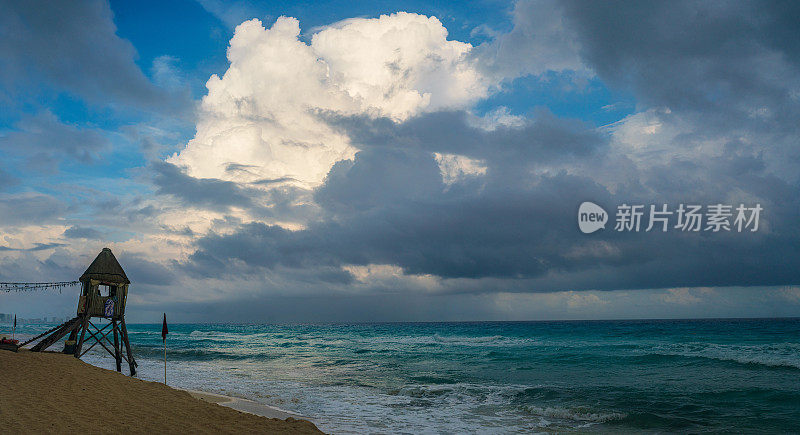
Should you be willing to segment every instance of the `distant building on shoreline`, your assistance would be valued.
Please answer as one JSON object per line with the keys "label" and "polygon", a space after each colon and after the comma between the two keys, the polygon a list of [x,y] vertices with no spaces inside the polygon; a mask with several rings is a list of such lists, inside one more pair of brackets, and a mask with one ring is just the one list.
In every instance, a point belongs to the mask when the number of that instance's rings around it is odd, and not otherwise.
{"label": "distant building on shoreline", "polygon": [[[48,317],[47,316],[40,318],[23,318],[17,317],[17,325],[34,324],[57,324],[62,323],[70,319],[67,317]],[[13,323],[14,318],[13,314],[4,313],[0,313],[0,323]]]}

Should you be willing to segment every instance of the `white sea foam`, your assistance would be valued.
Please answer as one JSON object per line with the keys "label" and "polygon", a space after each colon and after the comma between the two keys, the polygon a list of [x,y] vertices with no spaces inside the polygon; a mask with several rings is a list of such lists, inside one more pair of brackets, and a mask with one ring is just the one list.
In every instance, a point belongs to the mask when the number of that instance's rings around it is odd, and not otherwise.
{"label": "white sea foam", "polygon": [[743,364],[754,364],[772,367],[800,368],[800,343],[788,343],[752,345],[719,344],[711,343],[693,342],[689,343],[667,344],[657,345],[647,352],[659,355],[665,355],[702,358],[735,362]]}
{"label": "white sea foam", "polygon": [[526,408],[529,413],[536,416],[581,422],[601,423],[623,419],[627,417],[626,413],[606,412],[599,412],[592,410],[580,408],[571,408],[528,406]]}
{"label": "white sea foam", "polygon": [[381,337],[371,338],[364,343],[402,344],[400,345],[436,345],[459,346],[484,347],[508,347],[533,346],[545,344],[541,341],[533,338],[525,338],[504,336],[500,335],[482,336],[475,336],[445,335],[434,334],[430,335],[410,336]]}
{"label": "white sea foam", "polygon": [[[537,413],[535,407],[527,409],[527,413],[561,421],[555,423],[541,419],[530,419],[523,409],[516,410],[509,406],[509,397],[531,387],[530,385],[488,385],[469,383],[438,385],[419,384],[387,392],[376,388],[348,385],[313,385],[301,382],[268,380],[234,364],[227,364],[216,361],[168,362],[168,384],[176,387],[241,397],[294,413],[309,416],[323,431],[340,434],[357,433],[469,433],[479,429],[483,433],[529,432],[549,428],[576,429],[588,423],[595,424],[613,420],[616,414],[590,411],[573,411],[542,407],[545,411]],[[139,378],[159,382],[163,381],[163,361],[143,359],[139,361]],[[112,357],[90,351],[88,362],[111,369],[114,364]]]}

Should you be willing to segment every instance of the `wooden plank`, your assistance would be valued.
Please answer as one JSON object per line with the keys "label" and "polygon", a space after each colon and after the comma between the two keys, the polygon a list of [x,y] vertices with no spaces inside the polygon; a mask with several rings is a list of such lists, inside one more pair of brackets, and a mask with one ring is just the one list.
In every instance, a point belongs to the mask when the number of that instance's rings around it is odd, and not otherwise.
{"label": "wooden plank", "polygon": [[136,368],[137,364],[134,359],[130,345],[128,334],[124,317],[121,320],[122,340],[126,347],[127,354],[130,371],[130,375],[133,376],[136,374]]}
{"label": "wooden plank", "polygon": [[85,335],[86,330],[88,326],[89,315],[84,313],[82,320],[82,324],[81,328],[80,338],[76,345],[75,350],[74,356],[78,359],[81,355],[81,349],[84,341]]}
{"label": "wooden plank", "polygon": [[66,326],[72,322],[76,321],[78,318],[76,317],[61,324],[61,325],[54,327],[43,333],[38,335],[38,336],[32,338],[19,345],[19,347],[25,346],[26,345],[50,333]]}
{"label": "wooden plank", "polygon": [[102,338],[103,337],[107,337],[112,331],[113,330],[109,330],[104,334],[101,333],[112,324],[110,323],[108,324],[102,328],[99,328],[90,321],[89,325],[95,329],[96,333],[92,333],[90,329],[89,332],[91,337],[89,338],[95,338],[95,339],[102,334]]}
{"label": "wooden plank", "polygon": [[[79,356],[79,358],[81,357],[93,348],[99,341],[96,340],[84,350],[82,352]],[[87,343],[89,340],[90,339],[87,339]],[[90,336],[89,338],[91,338]]]}
{"label": "wooden plank", "polygon": [[86,354],[85,353],[87,352],[97,344],[99,344],[113,357],[115,356],[114,352],[113,352],[105,345],[103,341],[110,343],[107,338],[104,336],[99,339],[95,337],[95,343],[94,343],[82,353]]}
{"label": "wooden plank", "polygon": [[117,371],[121,373],[121,359],[120,354],[121,356],[120,347],[118,333],[118,329],[116,320],[112,320],[113,335],[114,339],[114,344],[116,367]]}
{"label": "wooden plank", "polygon": [[0,350],[9,350],[17,353],[20,346],[13,344],[0,343]]}
{"label": "wooden plank", "polygon": [[77,327],[79,321],[75,321],[70,324],[63,327],[40,342],[30,350],[36,352],[46,350],[50,346],[58,341],[62,338],[68,333]]}
{"label": "wooden plank", "polygon": [[103,327],[104,328],[99,328],[89,321],[87,324],[94,328],[96,332],[89,331],[90,336],[86,340],[88,341],[92,339],[96,341],[80,354],[81,357],[94,347],[98,342],[102,346],[107,350],[112,357],[115,354],[109,350],[101,340],[105,340],[110,344],[107,338],[108,334],[112,332],[112,330],[107,331],[105,334],[101,335],[103,330],[107,328],[112,325],[110,323]]}
{"label": "wooden plank", "polygon": [[63,324],[59,325],[46,331],[20,344],[20,347],[28,344],[58,329],[63,327],[65,325]]}

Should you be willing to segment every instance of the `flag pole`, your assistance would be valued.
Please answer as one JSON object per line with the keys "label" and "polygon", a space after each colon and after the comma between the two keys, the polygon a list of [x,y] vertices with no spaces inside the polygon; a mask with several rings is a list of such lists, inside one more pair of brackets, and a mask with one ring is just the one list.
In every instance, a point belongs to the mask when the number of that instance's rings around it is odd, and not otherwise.
{"label": "flag pole", "polygon": [[17,322],[16,313],[14,316],[14,321],[12,331],[12,340],[16,339],[15,338],[15,331]]}
{"label": "flag pole", "polygon": [[167,383],[167,365],[166,342],[166,337],[168,333],[168,330],[165,312],[163,318],[162,330],[161,335],[162,335],[164,351],[164,380],[165,386]]}

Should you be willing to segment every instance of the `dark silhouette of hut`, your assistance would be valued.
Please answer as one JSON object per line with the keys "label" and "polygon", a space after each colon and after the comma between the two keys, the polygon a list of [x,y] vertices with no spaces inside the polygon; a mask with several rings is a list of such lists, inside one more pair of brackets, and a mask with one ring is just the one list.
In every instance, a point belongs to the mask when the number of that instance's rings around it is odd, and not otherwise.
{"label": "dark silhouette of hut", "polygon": [[[78,359],[98,343],[115,358],[117,371],[121,371],[121,363],[123,359],[128,363],[131,375],[135,375],[137,364],[134,359],[130,345],[124,316],[128,290],[130,282],[121,266],[109,248],[104,248],[80,277],[81,289],[78,303],[77,316],[61,325],[22,344],[29,343],[47,334],[51,334],[33,347],[31,351],[42,351],[69,333],[69,338],[64,352],[71,353]],[[106,318],[111,322],[101,328],[91,322],[92,318]],[[93,340],[92,344],[83,351],[84,343]],[[108,339],[108,334],[113,334],[113,343]],[[121,353],[125,347],[126,354]]]}

